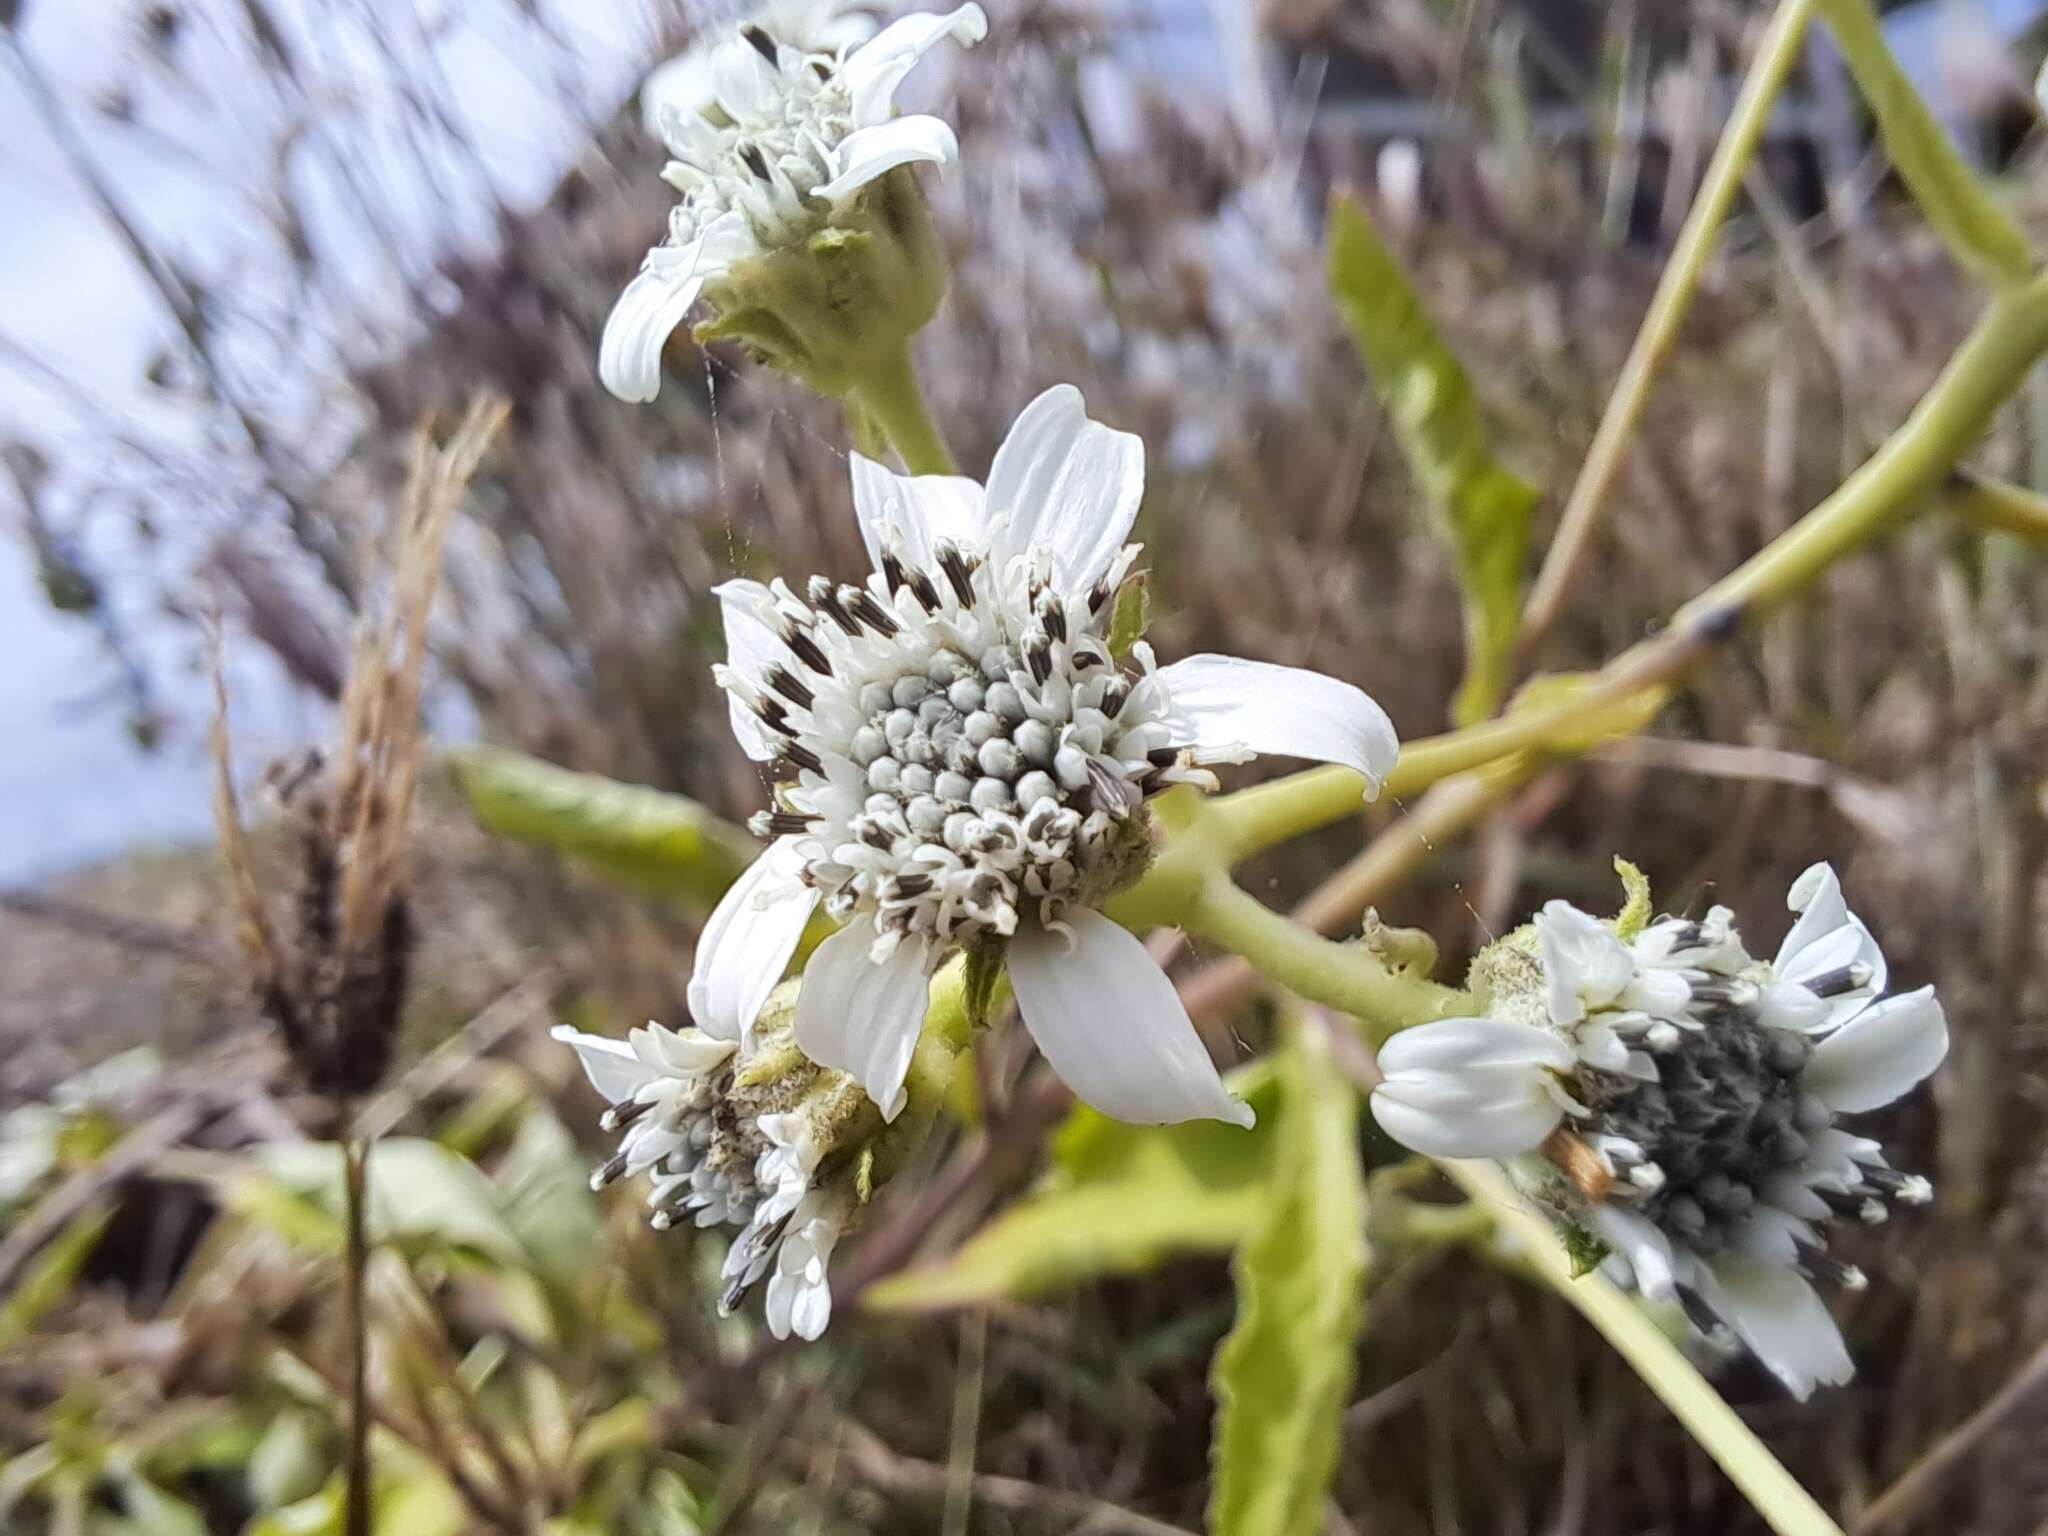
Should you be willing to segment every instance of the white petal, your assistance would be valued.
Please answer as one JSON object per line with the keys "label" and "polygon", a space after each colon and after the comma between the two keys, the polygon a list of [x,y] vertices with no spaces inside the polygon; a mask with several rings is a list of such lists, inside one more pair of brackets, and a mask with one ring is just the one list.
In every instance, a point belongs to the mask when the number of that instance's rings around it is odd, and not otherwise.
{"label": "white petal", "polygon": [[680,253],[689,259],[655,264],[651,259],[629,283],[607,318],[600,346],[599,372],[604,387],[620,399],[634,404],[651,401],[657,396],[661,377],[661,356],[667,340],[695,303],[704,281],[698,270],[699,246]]}
{"label": "white petal", "polygon": [[732,37],[714,47],[708,67],[718,105],[737,122],[757,121],[778,113],[786,93],[779,70],[744,39]]}
{"label": "white petal", "polygon": [[856,452],[850,459],[854,503],[862,537],[874,569],[881,570],[883,553],[897,540],[906,559],[927,570],[934,569],[936,547],[942,540],[979,550],[985,542],[982,487],[970,478],[954,476],[903,476]]}
{"label": "white petal", "polygon": [[1801,1247],[1820,1246],[1812,1227],[1797,1214],[1765,1205],[1757,1208],[1738,1225],[1731,1237],[1735,1252],[1759,1262],[1793,1269],[1799,1264]]}
{"label": "white petal", "polygon": [[1592,1230],[1627,1265],[1634,1288],[1646,1298],[1662,1301],[1673,1299],[1676,1291],[1673,1253],[1668,1239],[1651,1221],[1610,1204],[1593,1205],[1588,1216]]}
{"label": "white petal", "polygon": [[618,1103],[631,1099],[638,1089],[662,1075],[645,1065],[626,1041],[582,1032],[566,1025],[558,1025],[551,1032],[552,1038],[568,1045],[574,1049],[593,1087],[609,1102]]}
{"label": "white petal", "polygon": [[1868,968],[1869,975],[1861,985],[1814,1000],[1806,1030],[1816,1032],[1840,1027],[1862,1010],[1885,988],[1888,977],[1886,961],[1875,939],[1861,920],[1850,914],[1842,925],[1804,940],[1798,948],[1790,950],[1772,969],[1778,981],[1803,987],[1834,972],[1858,965]]}
{"label": "white petal", "polygon": [[1079,594],[1094,584],[1125,544],[1144,494],[1144,451],[1141,439],[1089,419],[1080,390],[1060,384],[1043,392],[1020,414],[994,458],[988,480],[986,504],[991,522],[991,551],[1000,566],[1042,548],[1050,555],[1055,585],[1064,593]]}
{"label": "white petal", "polygon": [[[775,608],[768,588],[756,581],[736,578],[712,589],[721,606],[728,664],[757,682],[771,666],[781,666],[795,670],[798,665],[769,619]],[[729,725],[742,748],[754,761],[767,761],[778,755],[779,741],[737,694],[728,694]]]}
{"label": "white petal", "polygon": [[678,1032],[651,1020],[646,1026],[629,1032],[629,1043],[640,1060],[654,1070],[668,1076],[681,1077],[703,1075],[723,1064],[738,1048],[737,1036],[723,1037],[696,1027]]}
{"label": "white petal", "polygon": [[1451,1071],[1498,1066],[1543,1065],[1563,1072],[1573,1066],[1573,1052],[1555,1034],[1535,1026],[1486,1017],[1447,1019],[1400,1030],[1378,1049],[1378,1064],[1384,1077],[1417,1070]]}
{"label": "white petal", "polygon": [[859,126],[872,126],[887,120],[893,109],[894,91],[927,50],[949,37],[969,46],[987,36],[987,19],[978,4],[966,4],[949,13],[917,13],[901,17],[846,58],[843,68],[845,82],[851,92],[854,122]]}
{"label": "white petal", "polygon": [[640,100],[643,125],[649,133],[664,136],[664,121],[669,113],[684,119],[701,116],[715,101],[715,90],[709,50],[693,47],[668,60],[649,73],[641,87]]}
{"label": "white petal", "polygon": [[1371,698],[1353,685],[1311,671],[1232,657],[1206,654],[1188,657],[1161,670],[1156,676],[1168,691],[1168,719],[1178,742],[1191,744],[1214,761],[1242,760],[1246,754],[1274,754],[1340,764],[1365,776],[1370,799],[1394,764],[1399,743],[1387,716]]}
{"label": "white petal", "polygon": [[812,1061],[856,1076],[888,1121],[900,1113],[905,1099],[904,1082],[928,1007],[927,945],[917,941],[902,942],[885,962],[877,963],[869,957],[875,935],[871,924],[858,921],[821,943],[805,968],[794,1024],[797,1045]]}
{"label": "white petal", "polygon": [[770,845],[725,893],[700,935],[687,996],[697,1027],[715,1038],[740,1041],[750,1033],[770,992],[781,978],[819,900],[819,891],[800,880],[803,861],[792,838],[783,838]]}
{"label": "white petal", "polygon": [[1560,1025],[1574,1025],[1585,1017],[1588,1003],[1600,1008],[1614,1003],[1636,978],[1634,958],[1609,927],[1565,901],[1557,899],[1547,902],[1534,920],[1551,1017]]}
{"label": "white petal", "polygon": [[912,115],[852,131],[835,147],[836,174],[811,194],[818,200],[832,203],[869,184],[897,166],[912,163],[951,164],[958,156],[958,142],[953,129],[941,119],[927,115]]}
{"label": "white petal", "polygon": [[1563,1109],[1544,1089],[1540,1068],[1472,1070],[1461,1074],[1433,1073],[1389,1079],[1373,1090],[1369,1103],[1375,1119],[1390,1136],[1415,1151],[1440,1158],[1505,1158],[1534,1150],[1563,1119]]}
{"label": "white petal", "polygon": [[1798,877],[1788,891],[1787,906],[1799,916],[1782,943],[1773,967],[1782,970],[1798,952],[1819,937],[1847,924],[1850,916],[1838,877],[1828,863],[1820,862],[1810,866]]}
{"label": "white petal", "polygon": [[1171,983],[1137,938],[1098,912],[1080,908],[1068,919],[1072,940],[1034,927],[1019,934],[1009,949],[1008,968],[1024,1022],[1054,1071],[1078,1096],[1104,1114],[1136,1124],[1165,1124],[1209,1117],[1248,1127],[1255,1121],[1252,1109],[1228,1093]]}
{"label": "white petal", "polygon": [[1853,1113],[1880,1108],[1904,1095],[1938,1068],[1948,1049],[1948,1032],[1944,1012],[1931,987],[1876,1003],[1819,1043],[1805,1075],[1803,1084],[1838,1112]]}
{"label": "white petal", "polygon": [[1751,1351],[1782,1380],[1794,1396],[1803,1401],[1818,1384],[1843,1384],[1855,1371],[1836,1323],[1809,1282],[1789,1268],[1752,1259],[1724,1257],[1700,1267],[1692,1282],[1710,1308],[1733,1329]]}

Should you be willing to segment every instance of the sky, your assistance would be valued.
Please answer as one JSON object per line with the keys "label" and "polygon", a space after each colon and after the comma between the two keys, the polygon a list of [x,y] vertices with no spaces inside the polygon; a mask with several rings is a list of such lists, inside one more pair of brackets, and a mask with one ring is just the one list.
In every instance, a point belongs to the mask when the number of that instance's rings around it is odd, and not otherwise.
{"label": "sky", "polygon": [[[76,531],[150,680],[166,729],[156,752],[136,751],[119,694],[120,671],[89,622],[52,612],[40,597],[25,542],[0,531],[0,878],[16,884],[143,840],[201,837],[209,825],[206,686],[190,627],[165,620],[149,581],[122,578],[193,566],[243,501],[138,485],[159,543],[145,550],[124,507],[83,509],[64,494],[64,467],[104,463],[109,425],[144,437],[200,482],[220,455],[209,426],[141,382],[146,362],[175,336],[163,306],[95,209],[23,87],[13,58],[0,53],[0,339],[0,438],[32,441],[59,466],[53,521]],[[355,300],[366,314],[410,314],[394,274],[424,272],[446,249],[488,242],[491,188],[513,206],[543,197],[586,137],[580,118],[606,114],[632,91],[649,46],[643,0],[542,0],[536,14],[569,48],[538,44],[533,23],[507,0],[438,5],[402,0],[284,0],[273,9],[350,116],[334,136],[372,186],[389,241],[368,231],[335,175],[317,165],[305,173],[304,207],[326,261],[362,276]],[[20,40],[62,100],[129,217],[161,248],[201,271],[224,274],[258,321],[292,301],[289,268],[227,188],[266,175],[278,106],[243,56],[236,3],[198,0],[183,7],[178,76],[151,67],[133,4],[109,0],[26,0]],[[322,734],[323,713],[253,642],[233,643],[228,653],[241,758],[251,767]],[[365,21],[389,24],[416,57],[433,59],[444,100],[461,116],[479,163],[411,132]],[[343,431],[319,382],[343,357],[300,359],[284,372],[257,347],[239,370],[316,453]],[[148,131],[105,120],[89,107],[116,85],[132,90]],[[10,486],[0,479],[0,520],[19,517]]]}

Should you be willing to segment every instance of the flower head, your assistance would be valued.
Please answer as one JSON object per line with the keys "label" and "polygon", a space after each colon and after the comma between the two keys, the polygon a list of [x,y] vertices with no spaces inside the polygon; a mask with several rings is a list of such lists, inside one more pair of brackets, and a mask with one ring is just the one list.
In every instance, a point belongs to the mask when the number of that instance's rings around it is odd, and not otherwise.
{"label": "flower head", "polygon": [[720,1312],[728,1315],[758,1281],[768,1278],[767,1321],[776,1337],[818,1338],[830,1318],[829,1257],[857,1203],[851,1150],[867,1144],[879,1124],[859,1087],[841,1074],[816,1068],[789,1044],[787,1008],[754,1029],[745,1045],[727,1025],[673,1031],[653,1022],[622,1041],[558,1026],[553,1035],[574,1048],[593,1086],[612,1104],[600,1123],[620,1136],[618,1152],[594,1173],[593,1187],[647,1174],[650,1223],[663,1231],[687,1219],[698,1227],[724,1225],[740,1228],[724,1263]]}
{"label": "flower head", "polygon": [[1948,1047],[1945,1015],[1931,988],[1875,1001],[1887,981],[1884,959],[1869,931],[1847,908],[1832,868],[1818,863],[1799,877],[1788,898],[1798,920],[1770,964],[1749,957],[1725,908],[1699,921],[1662,919],[1626,942],[1610,927],[1559,901],[1475,964],[1475,990],[1488,1005],[1487,1017],[1441,1021],[1399,1033],[1382,1048],[1372,1112],[1389,1135],[1430,1156],[1509,1158],[1548,1148],[1563,1130],[1581,1156],[1573,1182],[1544,1174],[1544,1189],[1568,1220],[1606,1245],[1627,1277],[1652,1297],[1685,1291],[1702,1300],[1798,1395],[1848,1378],[1854,1367],[1812,1281],[1861,1288],[1863,1276],[1828,1253],[1827,1229],[1837,1220],[1884,1221],[1889,1199],[1919,1204],[1932,1194],[1925,1180],[1892,1171],[1877,1143],[1840,1130],[1838,1117],[1880,1108],[1906,1093],[1938,1067]]}
{"label": "flower head", "polygon": [[[943,287],[914,187],[874,209],[858,206],[862,192],[897,168],[921,162],[948,164],[958,152],[953,130],[936,116],[894,116],[893,93],[920,57],[942,39],[973,43],[987,33],[980,6],[966,4],[947,14],[909,14],[855,47],[844,16],[806,33],[773,31],[774,17],[750,23],[685,57],[690,63],[649,92],[649,109],[673,158],[662,175],[681,194],[663,243],[651,250],[607,320],[600,351],[600,377],[610,391],[626,401],[651,401],[659,389],[662,346],[707,290],[729,333],[798,368],[838,375],[848,346],[874,348],[877,326],[898,310],[896,329],[907,335],[927,319]],[[798,257],[795,270],[779,269],[770,258],[785,253]]]}
{"label": "flower head", "polygon": [[1126,543],[1144,490],[1140,440],[1088,419],[1080,392],[1062,385],[1030,404],[996,454],[986,486],[961,477],[903,477],[855,456],[854,499],[875,572],[863,584],[730,582],[722,588],[729,661],[717,670],[741,745],[780,779],[774,807],[755,819],[771,846],[722,903],[700,941],[691,1005],[752,1019],[819,904],[845,926],[811,957],[796,1012],[796,1042],[817,1061],[853,1073],[893,1119],[937,964],[963,946],[1003,946],[1023,1019],[1052,1065],[1081,1097],[1110,1115],[1147,1124],[1210,1116],[1249,1124],[1250,1110],[1227,1094],[1174,991],[1137,939],[1094,909],[1141,871],[1150,851],[1147,799],[1173,783],[1214,784],[1205,766],[1273,752],[1346,764],[1376,786],[1398,749],[1386,716],[1357,687],[1309,672],[1222,656],[1196,656],[1162,667],[1142,640],[1120,657],[1108,643],[1118,590],[1138,551]]}
{"label": "flower head", "polygon": [[877,29],[871,10],[853,0],[770,0],[742,18],[701,30],[687,49],[650,71],[640,90],[642,122],[648,132],[662,137],[670,115],[703,116],[719,114],[714,59],[719,48],[756,30],[776,44],[803,54],[834,57],[869,40]]}

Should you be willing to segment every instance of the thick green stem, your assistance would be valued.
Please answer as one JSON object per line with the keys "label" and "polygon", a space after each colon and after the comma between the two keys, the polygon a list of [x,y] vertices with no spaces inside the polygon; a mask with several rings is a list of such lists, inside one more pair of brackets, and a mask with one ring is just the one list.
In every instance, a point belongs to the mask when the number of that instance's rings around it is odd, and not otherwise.
{"label": "thick green stem", "polygon": [[1321,936],[1263,905],[1219,872],[1205,883],[1182,917],[1186,928],[1243,956],[1266,978],[1302,996],[1357,1018],[1376,1044],[1399,1029],[1471,1011],[1467,994],[1417,975],[1394,971],[1360,943],[1340,943]]}
{"label": "thick green stem", "polygon": [[[1386,784],[1388,794],[1409,794],[1442,777],[1518,751],[1538,749],[1565,755],[1585,750],[1601,738],[1585,729],[1587,720],[1686,674],[1741,622],[1763,616],[1808,588],[1836,562],[1885,534],[1948,488],[1953,468],[2048,346],[2048,278],[2038,277],[1995,298],[1915,411],[1846,482],[1783,535],[1679,611],[1666,631],[1613,659],[1586,690],[1564,703],[1406,745]],[[1358,809],[1364,781],[1347,769],[1321,768],[1289,776],[1212,802],[1204,822],[1228,837],[1233,862],[1352,814]],[[1958,481],[1954,494],[1970,494]]]}
{"label": "thick green stem", "polygon": [[907,341],[882,357],[852,391],[853,398],[866,415],[880,427],[912,475],[958,473],[956,463],[926,408]]}
{"label": "thick green stem", "polygon": [[1778,1536],[1841,1536],[1841,1530],[1640,1306],[1596,1273],[1574,1278],[1571,1260],[1547,1220],[1519,1199],[1496,1164],[1451,1160],[1441,1165],[1475,1202],[1491,1212],[1504,1234],[1515,1237],[1517,1251],[1552,1289],[1588,1319],[1709,1453]]}

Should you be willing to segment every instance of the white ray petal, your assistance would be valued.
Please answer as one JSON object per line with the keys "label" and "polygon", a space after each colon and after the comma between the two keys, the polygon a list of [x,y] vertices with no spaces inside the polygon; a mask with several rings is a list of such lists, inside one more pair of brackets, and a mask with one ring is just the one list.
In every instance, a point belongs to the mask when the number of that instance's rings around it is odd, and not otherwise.
{"label": "white ray petal", "polygon": [[1097,911],[1081,909],[1070,915],[1071,939],[1033,927],[1019,934],[1009,950],[1009,972],[1024,1022],[1054,1071],[1085,1101],[1106,1115],[1141,1125],[1213,1118],[1248,1127],[1254,1122],[1253,1110],[1226,1090],[1173,986],[1137,938]]}
{"label": "white ray petal", "polygon": [[1855,1372],[1837,1325],[1809,1281],[1788,1268],[1754,1259],[1725,1257],[1698,1268],[1691,1281],[1710,1308],[1732,1328],[1756,1357],[1777,1375],[1796,1398],[1805,1400],[1817,1385],[1845,1383]]}
{"label": "white ray petal", "polygon": [[726,892],[701,933],[687,994],[694,1021],[705,1033],[719,1039],[740,1040],[749,1035],[770,992],[780,980],[819,900],[819,892],[800,878],[804,862],[792,837],[774,841]]}
{"label": "white ray petal", "polygon": [[917,13],[901,17],[845,58],[844,79],[851,93],[853,118],[856,125],[864,128],[885,122],[892,114],[895,90],[925,52],[948,37],[969,46],[987,36],[987,18],[978,4],[965,4],[949,13]]}
{"label": "white ray petal", "polygon": [[875,932],[869,923],[859,920],[823,942],[805,967],[795,1020],[797,1046],[814,1061],[857,1077],[888,1121],[904,1107],[906,1074],[925,1018],[929,997],[928,947],[920,941],[905,941],[879,964],[870,957]]}
{"label": "white ray petal", "polygon": [[934,569],[936,545],[946,540],[977,551],[985,545],[982,487],[970,478],[955,476],[903,476],[856,452],[850,460],[854,504],[862,537],[874,569],[881,570],[883,553],[894,537],[906,559],[927,570]]}
{"label": "white ray petal", "polygon": [[1367,780],[1368,797],[1375,795],[1398,755],[1398,740],[1387,716],[1369,696],[1351,684],[1315,672],[1234,657],[1204,654],[1188,657],[1160,670],[1156,678],[1168,690],[1168,719],[1179,742],[1193,745],[1206,761],[1236,761],[1248,755],[1274,754],[1337,764],[1359,771]]}
{"label": "white ray petal", "polygon": [[836,175],[815,189],[813,197],[823,202],[834,202],[867,185],[898,166],[913,163],[950,164],[958,158],[958,142],[953,129],[941,119],[926,115],[912,115],[852,131],[834,150]]}
{"label": "white ray petal", "polygon": [[1874,1004],[1817,1045],[1803,1084],[1837,1112],[1855,1113],[1884,1107],[1908,1092],[1939,1066],[1949,1048],[1945,1012],[1930,986]]}
{"label": "white ray petal", "polygon": [[1055,586],[1068,595],[1085,592],[1104,572],[1127,541],[1144,492],[1144,448],[1140,438],[1088,419],[1082,393],[1069,384],[1047,389],[1022,411],[995,455],[988,480],[986,505],[991,522],[990,547],[999,565],[1042,549],[1050,555]]}
{"label": "white ray petal", "polygon": [[573,1048],[593,1087],[609,1102],[618,1103],[631,1099],[640,1088],[657,1079],[661,1074],[647,1066],[626,1041],[582,1032],[567,1025],[558,1025],[551,1030],[551,1037]]}

